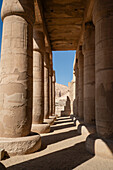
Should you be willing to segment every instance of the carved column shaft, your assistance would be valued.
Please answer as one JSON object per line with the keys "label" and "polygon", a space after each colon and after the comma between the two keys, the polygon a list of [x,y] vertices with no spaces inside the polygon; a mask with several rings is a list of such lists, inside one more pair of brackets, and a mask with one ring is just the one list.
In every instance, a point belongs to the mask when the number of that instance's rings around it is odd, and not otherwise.
{"label": "carved column shaft", "polygon": [[20,0],[14,1],[16,0],[7,1],[9,0],[4,0],[3,3],[1,14],[3,22],[3,30],[2,45],[1,54],[0,77],[0,137],[18,137],[27,136],[30,132],[31,128],[32,116],[32,89],[33,80],[32,82],[33,62],[33,44],[32,40],[33,36],[34,11],[34,5],[33,1]]}
{"label": "carved column shaft", "polygon": [[102,0],[96,0],[93,12],[93,19],[95,26],[95,75],[95,83],[96,81],[95,88],[95,96],[96,122],[97,134],[103,137],[109,137],[113,136],[113,1],[111,0],[107,0],[100,1]]}
{"label": "carved column shaft", "polygon": [[90,124],[95,124],[95,28],[92,22],[89,22],[85,24],[84,41],[83,49],[84,59],[84,122]]}
{"label": "carved column shaft", "polygon": [[75,111],[75,115],[78,116],[78,107],[79,95],[79,91],[78,93],[79,89],[78,90],[79,82],[79,74],[78,63],[78,59],[77,59],[75,72],[76,74],[76,98]]}
{"label": "carved column shaft", "polygon": [[75,71],[73,71],[73,113],[75,116],[75,112],[76,102],[76,80]]}
{"label": "carved column shaft", "polygon": [[83,117],[83,66],[84,64],[83,63],[84,59],[82,51],[82,49],[80,46],[79,53],[78,61],[79,73],[79,84],[78,89],[79,93],[78,91],[79,95],[78,108],[78,115],[80,119],[83,119],[84,115]]}
{"label": "carved column shaft", "polygon": [[52,95],[53,107],[53,116],[55,113],[55,84],[56,80],[55,75],[55,71],[53,71],[52,82]]}
{"label": "carved column shaft", "polygon": [[47,119],[49,118],[49,53],[45,53],[44,60],[44,118]]}
{"label": "carved column shaft", "polygon": [[52,113],[52,67],[50,63],[49,76],[49,114],[51,117]]}
{"label": "carved column shaft", "polygon": [[39,124],[43,123],[44,115],[44,53],[45,47],[44,36],[43,32],[40,32],[37,27],[38,26],[34,26],[33,35],[33,123],[36,124],[38,123]]}

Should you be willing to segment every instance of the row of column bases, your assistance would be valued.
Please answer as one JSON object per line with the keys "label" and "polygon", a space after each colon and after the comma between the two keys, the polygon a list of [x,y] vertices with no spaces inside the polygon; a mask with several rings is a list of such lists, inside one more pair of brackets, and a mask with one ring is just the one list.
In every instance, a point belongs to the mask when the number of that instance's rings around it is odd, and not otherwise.
{"label": "row of column bases", "polygon": [[77,56],[75,68],[74,72],[75,76],[75,87],[76,91],[75,98],[75,106],[74,112],[76,120],[75,121],[78,128],[78,132],[82,134],[87,136],[86,141],[86,147],[89,152],[109,158],[113,158],[113,11],[113,1],[111,0],[106,1],[106,0],[100,1],[102,0],[96,0],[93,11],[92,21],[85,23],[85,29],[84,33],[83,44],[79,48],[77,52]]}
{"label": "row of column bases", "polygon": [[[51,54],[46,51],[44,36],[44,33],[40,30],[40,26],[35,22],[34,1],[17,0],[15,4],[15,0],[8,2],[5,0],[3,2],[1,13],[3,24],[3,28],[2,45],[1,52],[0,75],[0,148],[5,150],[9,155],[25,154],[33,152],[38,150],[41,146],[41,138],[39,134],[44,133],[50,132],[50,125],[54,123],[55,118],[54,113],[55,115],[55,72],[52,67],[52,60],[50,56]],[[30,133],[32,132],[36,132],[38,133]]]}

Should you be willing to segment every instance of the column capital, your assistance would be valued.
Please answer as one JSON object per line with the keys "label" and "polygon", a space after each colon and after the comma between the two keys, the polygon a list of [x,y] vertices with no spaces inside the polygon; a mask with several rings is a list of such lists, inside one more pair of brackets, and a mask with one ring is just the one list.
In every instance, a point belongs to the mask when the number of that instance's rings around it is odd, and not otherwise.
{"label": "column capital", "polygon": [[78,67],[83,57],[83,51],[81,50],[83,50],[82,46],[79,47],[78,56]]}
{"label": "column capital", "polygon": [[48,68],[49,69],[50,62],[49,53],[45,52],[44,55],[44,67]]}
{"label": "column capital", "polygon": [[45,50],[45,43],[44,38],[44,34],[41,30],[40,32],[39,29],[36,24],[35,26],[34,24],[33,31],[33,49],[34,51],[38,51],[44,54]]}
{"label": "column capital", "polygon": [[28,21],[29,23],[33,24],[35,20],[34,5],[34,1],[26,0],[3,0],[2,8],[1,10],[1,14],[2,22],[6,16],[15,15],[21,16],[22,17]]}
{"label": "column capital", "polygon": [[55,70],[53,70],[52,82],[55,83],[56,81]]}
{"label": "column capital", "polygon": [[49,75],[52,76],[53,74],[53,66],[52,59],[50,59],[49,70]]}
{"label": "column capital", "polygon": [[113,0],[95,0],[95,2],[93,10],[93,23],[96,24],[96,22],[97,22],[103,18],[106,17],[104,18],[108,17],[113,16]]}
{"label": "column capital", "polygon": [[[85,24],[85,28],[83,40],[83,45],[82,49],[83,55],[84,55],[92,50],[94,51],[95,49],[95,27],[93,23],[94,22],[86,22]],[[90,42],[89,40],[90,38]]]}

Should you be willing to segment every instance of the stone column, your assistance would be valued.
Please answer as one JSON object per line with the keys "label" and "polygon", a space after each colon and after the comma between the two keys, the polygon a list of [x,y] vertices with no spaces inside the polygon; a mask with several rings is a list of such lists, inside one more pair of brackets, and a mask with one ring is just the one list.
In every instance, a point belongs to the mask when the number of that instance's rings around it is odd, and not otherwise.
{"label": "stone column", "polygon": [[53,115],[55,115],[55,84],[56,80],[55,75],[55,71],[53,70],[52,83],[52,94],[53,108]]}
{"label": "stone column", "polygon": [[44,118],[44,57],[45,47],[44,36],[43,32],[39,31],[39,29],[37,25],[34,25],[33,34],[33,112],[32,131],[40,133],[46,133],[50,131],[50,128],[48,124],[44,124],[43,122]]}
{"label": "stone column", "polygon": [[[93,19],[95,26],[95,105],[96,119],[97,139],[93,135],[88,138],[86,148],[92,152],[91,147],[91,140],[95,140],[93,142],[95,141],[95,154],[107,157],[108,158],[112,158],[113,160],[113,139],[112,141],[113,133],[113,1],[111,0],[95,0],[95,3],[93,11]],[[89,146],[88,142],[90,142]],[[104,155],[103,153],[104,150]]]}
{"label": "stone column", "polygon": [[3,23],[3,32],[2,43],[1,54],[0,77],[0,138],[0,148],[4,148],[8,153],[10,155],[22,154],[29,153],[36,150],[40,148],[40,144],[41,144],[39,135],[29,136],[31,130],[32,116],[32,93],[33,77],[32,79],[33,71],[33,40],[32,42],[33,34],[34,12],[34,5],[33,1],[23,0],[13,0],[9,1],[5,0],[3,2],[1,14]]}
{"label": "stone column", "polygon": [[50,111],[49,109],[49,115],[52,116],[52,65],[50,63],[49,74],[49,99],[50,109],[49,107]]}
{"label": "stone column", "polygon": [[52,62],[50,59],[49,68],[49,119],[45,119],[44,122],[46,122],[50,124],[51,125],[55,124],[54,123],[54,120],[57,118],[54,116],[52,116],[53,112],[53,102],[52,89],[52,80],[53,72],[52,63],[50,62]]}
{"label": "stone column", "polygon": [[46,52],[44,56],[44,117],[45,119],[49,119],[49,59],[50,61],[49,57],[49,53]]}
{"label": "stone column", "polygon": [[89,22],[85,24],[84,41],[83,51],[84,55],[84,123],[89,124],[95,124],[95,28],[92,22]]}
{"label": "stone column", "polygon": [[95,99],[96,111],[96,122],[97,132],[100,136],[105,137],[111,137],[113,133],[113,89],[112,85],[113,83],[113,16],[112,12],[113,8],[113,1],[111,0],[106,1],[106,0],[100,1],[102,0],[96,0],[94,9],[93,14],[93,18],[95,26],[95,53],[95,80],[96,78],[95,91],[96,89],[95,95],[96,101]]}
{"label": "stone column", "polygon": [[87,22],[85,25],[84,39],[83,46],[82,50],[84,55],[84,123],[86,124],[84,124],[79,127],[80,129],[80,134],[88,136],[89,134],[94,133],[95,133],[96,130],[94,124],[95,126],[95,28],[92,22]]}
{"label": "stone column", "polygon": [[76,82],[76,97],[75,110],[75,114],[77,118],[78,116],[78,99],[79,95],[78,97],[78,92],[79,78],[79,74],[78,63],[78,59],[77,59],[75,68]]}
{"label": "stone column", "polygon": [[82,119],[84,118],[83,111],[83,66],[84,64],[83,63],[84,59],[82,51],[82,46],[80,46],[78,60],[79,74],[79,82],[78,91],[79,95],[78,93],[79,97],[78,106],[78,116],[81,120]]}
{"label": "stone column", "polygon": [[75,115],[75,111],[76,103],[76,82],[75,69],[73,72],[73,109],[72,107],[73,111],[73,115]]}

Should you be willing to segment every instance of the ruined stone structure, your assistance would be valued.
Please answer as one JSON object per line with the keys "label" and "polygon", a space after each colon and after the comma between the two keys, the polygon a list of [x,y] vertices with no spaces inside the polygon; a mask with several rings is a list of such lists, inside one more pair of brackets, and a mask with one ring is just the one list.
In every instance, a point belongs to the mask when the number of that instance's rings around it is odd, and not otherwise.
{"label": "ruined stone structure", "polygon": [[1,13],[3,24],[3,30],[1,54],[0,73],[0,148],[4,148],[9,155],[13,155],[31,153],[41,148],[41,136],[37,133],[46,133],[50,131],[50,125],[54,123],[55,105],[55,73],[53,70],[52,51],[63,50],[76,50],[73,72],[72,91],[73,96],[71,103],[72,113],[75,117],[75,123],[78,128],[78,132],[86,136],[86,149],[92,153],[109,158],[113,158],[113,92],[113,0],[90,0],[86,1],[82,0],[72,0],[68,1],[64,0],[13,0],[3,0],[2,10]]}
{"label": "ruined stone structure", "polygon": [[[55,114],[59,116],[61,116],[61,112],[63,111],[64,113],[64,108],[66,107],[67,97],[71,97],[69,96],[70,92],[69,94],[70,88],[69,87],[61,84],[56,83],[55,86],[55,95],[56,93],[55,102]],[[70,109],[70,106],[69,107]]]}

